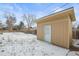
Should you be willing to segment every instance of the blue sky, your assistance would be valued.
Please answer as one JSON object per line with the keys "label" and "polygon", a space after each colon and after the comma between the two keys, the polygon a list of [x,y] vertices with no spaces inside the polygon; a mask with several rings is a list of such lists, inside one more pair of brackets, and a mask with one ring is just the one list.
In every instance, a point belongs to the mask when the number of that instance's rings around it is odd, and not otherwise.
{"label": "blue sky", "polygon": [[[6,13],[6,12],[11,12],[11,13],[14,13],[17,19],[17,23],[19,23],[19,21],[24,20],[22,19],[22,16],[25,13],[25,14],[32,14],[36,16],[36,18],[39,18],[63,10],[63,9],[66,9],[71,7],[74,7],[74,10],[75,10],[75,15],[76,15],[76,22],[77,24],[79,23],[79,4],[76,3],[76,4],[72,4],[72,3],[68,4],[65,5],[65,3],[12,3],[10,4],[10,3],[2,3],[0,4],[0,20],[2,20],[4,23],[7,20],[3,17],[4,13]],[[65,5],[64,7],[61,7],[61,6]],[[53,12],[53,10],[56,10],[56,11]],[[57,9],[57,10],[56,9]]]}

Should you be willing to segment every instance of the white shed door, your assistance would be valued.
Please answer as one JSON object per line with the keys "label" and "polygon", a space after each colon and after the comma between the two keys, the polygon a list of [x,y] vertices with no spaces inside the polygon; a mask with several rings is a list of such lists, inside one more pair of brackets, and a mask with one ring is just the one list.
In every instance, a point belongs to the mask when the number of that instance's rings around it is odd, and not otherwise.
{"label": "white shed door", "polygon": [[48,42],[51,42],[51,25],[45,25],[44,28],[44,40]]}

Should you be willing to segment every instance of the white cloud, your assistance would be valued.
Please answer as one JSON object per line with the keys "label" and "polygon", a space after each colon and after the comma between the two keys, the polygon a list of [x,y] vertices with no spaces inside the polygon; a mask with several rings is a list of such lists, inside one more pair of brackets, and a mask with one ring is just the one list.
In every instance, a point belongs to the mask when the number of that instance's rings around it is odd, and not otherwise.
{"label": "white cloud", "polygon": [[35,12],[38,14],[36,15],[37,17],[38,18],[42,17],[46,15],[45,12],[41,11]]}
{"label": "white cloud", "polygon": [[[22,19],[23,11],[29,9],[27,8],[23,9],[22,7],[16,4],[0,4],[0,15],[0,19],[2,19],[4,18],[1,18],[1,14],[3,17],[3,14],[7,12],[8,13],[9,12],[14,13],[17,19],[17,23],[19,23]],[[2,20],[5,21],[7,20]]]}

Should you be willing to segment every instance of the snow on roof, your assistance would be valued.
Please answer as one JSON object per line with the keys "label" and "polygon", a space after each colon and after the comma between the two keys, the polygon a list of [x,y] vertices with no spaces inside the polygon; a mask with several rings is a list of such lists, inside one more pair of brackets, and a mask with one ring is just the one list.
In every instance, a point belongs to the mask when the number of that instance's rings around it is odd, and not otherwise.
{"label": "snow on roof", "polygon": [[53,16],[51,17],[55,16],[59,14],[64,14],[62,13],[66,14],[70,14],[70,15],[72,19],[70,20],[74,21],[75,19],[74,9],[75,8],[71,7],[70,8],[57,12],[43,17],[37,20],[37,22],[41,22],[40,21],[45,19],[51,16]]}

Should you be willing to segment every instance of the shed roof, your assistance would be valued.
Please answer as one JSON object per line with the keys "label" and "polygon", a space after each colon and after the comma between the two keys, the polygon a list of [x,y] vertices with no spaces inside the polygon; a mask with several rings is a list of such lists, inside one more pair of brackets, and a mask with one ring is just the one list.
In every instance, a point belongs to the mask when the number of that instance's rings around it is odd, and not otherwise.
{"label": "shed roof", "polygon": [[70,16],[71,20],[71,21],[75,21],[76,20],[75,17],[74,8],[72,7],[67,9],[66,9],[52,14],[45,16],[37,20],[37,24],[39,22],[45,21],[45,19],[52,17],[56,17],[58,15],[64,15],[68,14]]}

